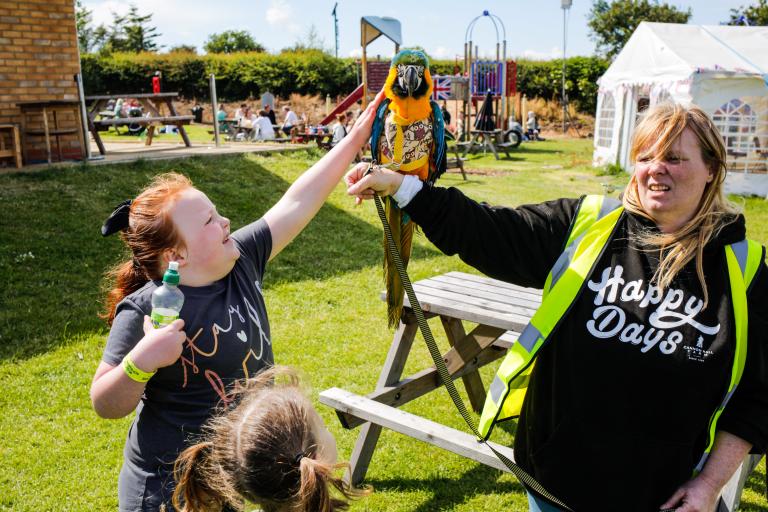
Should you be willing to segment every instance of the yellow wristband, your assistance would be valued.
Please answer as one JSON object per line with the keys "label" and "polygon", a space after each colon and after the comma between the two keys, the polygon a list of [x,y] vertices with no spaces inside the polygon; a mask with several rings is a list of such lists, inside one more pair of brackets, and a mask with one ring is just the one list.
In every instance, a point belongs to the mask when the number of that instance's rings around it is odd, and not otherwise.
{"label": "yellow wristband", "polygon": [[137,382],[144,383],[150,380],[150,378],[157,372],[146,372],[138,368],[131,359],[130,355],[126,355],[122,361],[122,366],[127,376],[131,379]]}

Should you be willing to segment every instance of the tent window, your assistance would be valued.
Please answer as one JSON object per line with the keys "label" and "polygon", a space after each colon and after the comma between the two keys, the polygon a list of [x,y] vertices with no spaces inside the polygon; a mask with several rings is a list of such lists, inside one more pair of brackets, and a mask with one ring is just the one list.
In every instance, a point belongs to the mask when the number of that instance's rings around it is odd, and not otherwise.
{"label": "tent window", "polygon": [[768,139],[768,127],[765,122],[761,123],[758,120],[766,118],[757,112],[748,104],[737,98],[731,100],[716,110],[713,116],[713,121],[723,137],[726,148],[729,169],[757,172],[765,172],[765,144]]}
{"label": "tent window", "polygon": [[612,135],[615,117],[615,102],[612,93],[606,93],[603,98],[599,118],[597,130],[598,135],[597,142],[597,146],[607,148],[611,146]]}

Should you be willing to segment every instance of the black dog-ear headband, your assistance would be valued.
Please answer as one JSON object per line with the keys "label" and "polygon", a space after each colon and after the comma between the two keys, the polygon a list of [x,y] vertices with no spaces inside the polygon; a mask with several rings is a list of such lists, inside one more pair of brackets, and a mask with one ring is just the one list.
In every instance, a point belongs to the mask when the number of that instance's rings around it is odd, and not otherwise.
{"label": "black dog-ear headband", "polygon": [[132,200],[128,199],[119,204],[105,221],[101,228],[101,234],[105,237],[129,227],[129,216]]}

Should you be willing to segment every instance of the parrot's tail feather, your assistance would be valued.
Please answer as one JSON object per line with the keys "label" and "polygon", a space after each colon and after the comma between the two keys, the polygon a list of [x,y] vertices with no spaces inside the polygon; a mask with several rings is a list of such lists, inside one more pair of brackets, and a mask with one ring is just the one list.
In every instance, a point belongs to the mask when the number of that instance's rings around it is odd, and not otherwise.
{"label": "parrot's tail feather", "polygon": [[[389,327],[396,327],[402,315],[404,296],[404,290],[394,262],[391,256],[385,238],[384,243],[385,250],[384,267],[384,274],[386,289],[386,297]],[[385,208],[387,220],[390,226],[394,242],[400,253],[403,263],[407,267],[411,249],[414,223],[409,221],[403,227],[403,212],[392,205],[388,200]]]}

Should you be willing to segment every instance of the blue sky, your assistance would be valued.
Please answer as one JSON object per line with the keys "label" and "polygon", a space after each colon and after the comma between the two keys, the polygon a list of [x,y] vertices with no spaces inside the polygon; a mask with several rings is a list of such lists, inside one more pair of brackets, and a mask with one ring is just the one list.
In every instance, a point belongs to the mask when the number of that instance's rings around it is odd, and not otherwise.
{"label": "blue sky", "polygon": [[[422,45],[434,58],[462,58],[466,29],[469,23],[486,9],[500,18],[506,28],[508,56],[546,59],[561,56],[563,47],[563,13],[560,0],[490,0],[482,2],[471,0],[387,0],[379,2],[339,0],[337,12],[339,23],[339,56],[356,56],[360,54],[360,18],[367,15],[395,17],[401,21],[404,45]],[[334,31],[331,13],[335,2],[331,0],[223,0],[216,2],[206,0],[132,0],[141,13],[153,13],[153,23],[161,34],[159,42],[167,48],[179,44],[192,44],[202,53],[203,44],[209,34],[231,29],[249,31],[257,41],[273,52],[306,38],[312,26],[328,48],[334,48]],[[589,38],[586,17],[592,5],[592,0],[574,0],[567,19],[568,24],[567,55],[592,55],[596,46]],[[678,8],[691,8],[693,15],[691,23],[708,25],[717,24],[729,18],[730,9],[748,4],[753,0],[694,0],[684,1],[666,0]],[[128,3],[123,0],[83,0],[83,4],[92,11],[95,23],[109,23],[112,18],[110,12],[125,13]],[[488,18],[477,20],[472,37],[482,54],[495,55],[496,35]],[[381,38],[369,46],[369,55],[391,56],[393,45]]]}

